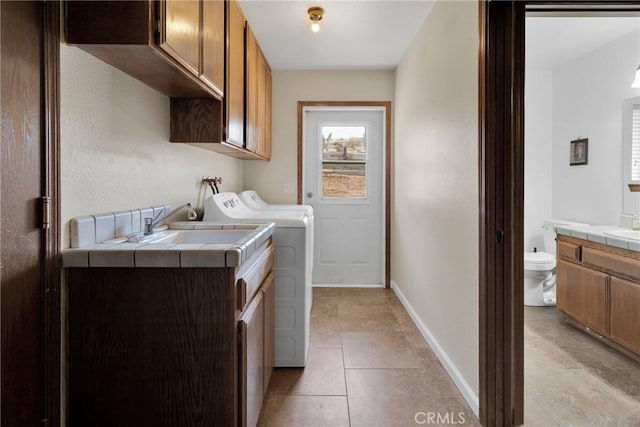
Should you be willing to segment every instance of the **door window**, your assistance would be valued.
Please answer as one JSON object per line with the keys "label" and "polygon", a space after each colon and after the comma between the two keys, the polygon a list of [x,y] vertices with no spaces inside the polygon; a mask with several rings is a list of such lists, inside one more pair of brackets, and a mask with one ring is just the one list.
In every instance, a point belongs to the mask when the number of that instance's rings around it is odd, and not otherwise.
{"label": "door window", "polygon": [[322,125],[321,129],[322,139],[322,154],[321,159],[322,165],[321,184],[322,198],[366,198],[367,194],[366,181],[366,160],[367,156],[366,131],[366,125],[344,125],[336,126]]}

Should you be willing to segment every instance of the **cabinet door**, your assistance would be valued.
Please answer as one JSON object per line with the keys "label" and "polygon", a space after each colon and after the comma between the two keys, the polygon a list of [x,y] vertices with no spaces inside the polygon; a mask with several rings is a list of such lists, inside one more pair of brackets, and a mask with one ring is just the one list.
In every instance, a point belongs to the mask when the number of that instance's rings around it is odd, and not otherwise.
{"label": "cabinet door", "polygon": [[197,76],[199,75],[200,41],[200,9],[201,5],[199,0],[164,0],[160,2],[160,41],[159,46],[166,52]]}
{"label": "cabinet door", "polygon": [[266,92],[265,79],[265,60],[262,53],[258,48],[257,71],[257,101],[258,109],[257,107],[258,139],[258,149],[257,153],[262,156],[264,155],[265,118],[265,96]]}
{"label": "cabinet door", "polygon": [[245,53],[245,18],[237,2],[232,0],[225,3],[228,9],[227,14],[227,51],[226,55],[227,65],[225,97],[225,106],[226,142],[239,146],[244,146],[245,141],[244,128],[244,121],[245,93],[244,89],[245,79],[245,61],[244,57]]}
{"label": "cabinet door", "polygon": [[202,4],[202,15],[203,19],[202,38],[202,78],[216,89],[221,94],[223,93],[224,75],[224,42],[225,38],[224,25],[224,1],[209,1],[205,0]]}
{"label": "cabinet door", "polygon": [[609,275],[591,270],[575,264],[559,260],[557,270],[557,307],[564,312],[582,323],[601,333],[606,335],[608,330],[607,325],[607,289],[609,281]]}
{"label": "cabinet door", "polygon": [[271,127],[272,119],[272,79],[271,70],[265,59],[265,130],[263,144],[264,142],[263,151],[263,155],[268,161],[271,156],[271,135],[272,125]]}
{"label": "cabinet door", "polygon": [[257,101],[258,63],[258,49],[256,39],[251,29],[247,24],[246,31],[247,38],[246,43],[246,133],[246,148],[253,152],[257,152],[259,147],[258,138],[258,132],[257,113],[258,105]]}
{"label": "cabinet door", "polygon": [[621,344],[629,348],[636,353],[640,353],[640,284],[634,283],[611,276],[611,338]]}
{"label": "cabinet door", "polygon": [[264,393],[266,393],[273,370],[275,354],[274,342],[275,338],[275,278],[274,273],[270,273],[264,282],[263,288],[264,310],[264,380],[263,385]]}
{"label": "cabinet door", "polygon": [[264,394],[264,319],[265,309],[263,293],[259,291],[243,314],[240,323],[241,342],[240,357],[240,406],[241,426],[256,426],[259,417]]}

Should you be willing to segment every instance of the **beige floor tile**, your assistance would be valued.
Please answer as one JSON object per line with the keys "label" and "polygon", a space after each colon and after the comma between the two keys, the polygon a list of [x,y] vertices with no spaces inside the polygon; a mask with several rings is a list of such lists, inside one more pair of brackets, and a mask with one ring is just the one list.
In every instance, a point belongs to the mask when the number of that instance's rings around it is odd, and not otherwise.
{"label": "beige floor tile", "polygon": [[311,317],[334,317],[338,315],[338,297],[323,297],[314,298],[311,313]]}
{"label": "beige floor tile", "polygon": [[313,290],[313,296],[314,298],[326,296],[329,297],[337,297],[338,295],[339,288],[327,287],[314,287]]}
{"label": "beige floor tile", "polygon": [[295,396],[269,395],[264,402],[258,426],[267,427],[318,427],[341,426],[349,426],[349,416],[346,396]]}
{"label": "beige floor tile", "polygon": [[472,425],[478,425],[470,409],[460,397],[442,397],[437,394],[434,389],[428,386],[428,375],[424,370],[406,369],[346,369],[351,426],[413,426],[420,425],[415,421],[427,421],[428,417],[435,419],[440,414],[441,425],[446,421],[457,421],[457,424]]}
{"label": "beige floor tile", "polygon": [[541,407],[533,400],[527,400],[527,397],[525,395],[525,401],[524,426],[527,427],[561,427],[548,413],[545,409]]}
{"label": "beige floor tile", "polygon": [[378,317],[370,316],[372,317],[352,318],[348,318],[340,317],[340,328],[342,332],[382,332],[402,334],[404,333],[402,327],[394,316],[382,316]]}
{"label": "beige floor tile", "polygon": [[381,318],[383,317],[392,319],[396,318],[391,308],[386,301],[386,299],[382,299],[381,301],[373,301],[369,303],[365,301],[360,301],[356,304],[348,301],[339,300],[338,305],[338,316],[343,319],[350,319],[355,318],[359,319],[366,318]]}
{"label": "beige floor tile", "polygon": [[346,395],[344,369],[342,350],[338,348],[315,348],[310,352],[305,368],[275,368],[268,388],[268,395],[305,395],[314,396]]}
{"label": "beige floor tile", "polygon": [[343,332],[342,337],[344,360],[346,368],[420,368],[421,365],[413,349],[405,337],[401,334],[396,333],[374,332]]}
{"label": "beige floor tile", "polygon": [[310,348],[342,348],[342,343],[340,321],[337,316],[335,317],[312,317],[311,320],[310,343]]}

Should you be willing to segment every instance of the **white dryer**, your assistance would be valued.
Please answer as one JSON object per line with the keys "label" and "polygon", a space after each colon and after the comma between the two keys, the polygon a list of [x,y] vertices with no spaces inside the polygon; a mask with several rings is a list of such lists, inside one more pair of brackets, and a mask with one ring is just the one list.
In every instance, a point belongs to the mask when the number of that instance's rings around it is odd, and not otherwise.
{"label": "white dryer", "polygon": [[238,194],[238,196],[242,202],[250,208],[256,210],[273,210],[294,211],[298,211],[306,213],[310,216],[313,216],[313,207],[309,205],[270,204],[265,202],[255,190],[246,190]]}
{"label": "white dryer", "polygon": [[254,210],[241,201],[237,194],[227,192],[217,194],[205,200],[203,221],[228,221],[238,223],[275,223],[276,228],[272,236],[275,247],[274,267],[276,299],[275,314],[275,359],[274,363],[276,367],[301,367],[305,366],[309,345],[310,323],[310,315],[312,304],[313,232],[313,217],[303,210],[282,210],[278,209]]}

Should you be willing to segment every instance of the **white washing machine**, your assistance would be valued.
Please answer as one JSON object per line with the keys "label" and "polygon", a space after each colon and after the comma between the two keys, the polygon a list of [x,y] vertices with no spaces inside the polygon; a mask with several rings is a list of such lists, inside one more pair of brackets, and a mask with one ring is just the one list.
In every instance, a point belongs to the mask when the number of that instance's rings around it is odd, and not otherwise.
{"label": "white washing machine", "polygon": [[238,194],[238,196],[242,202],[250,208],[256,210],[273,210],[294,211],[298,211],[306,213],[310,216],[313,216],[313,207],[309,205],[298,205],[276,204],[271,204],[267,203],[260,197],[256,191],[252,190],[247,190]]}
{"label": "white washing machine", "polygon": [[218,193],[205,200],[203,221],[230,221],[238,223],[275,223],[276,228],[272,237],[275,247],[274,269],[275,277],[275,363],[275,367],[305,367],[309,347],[310,315],[312,303],[313,231],[313,216],[302,210],[282,210],[278,209],[260,210],[252,209],[242,202],[236,193]]}

